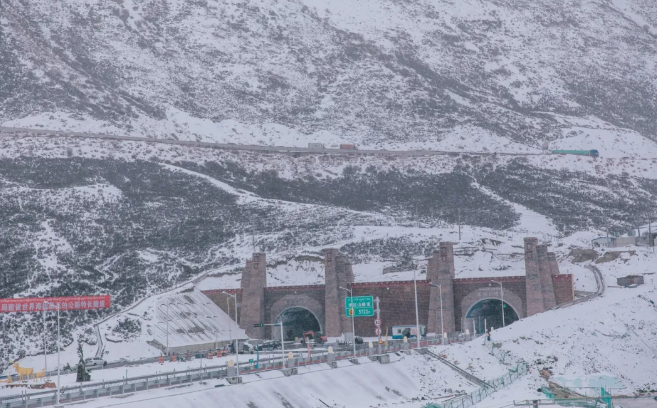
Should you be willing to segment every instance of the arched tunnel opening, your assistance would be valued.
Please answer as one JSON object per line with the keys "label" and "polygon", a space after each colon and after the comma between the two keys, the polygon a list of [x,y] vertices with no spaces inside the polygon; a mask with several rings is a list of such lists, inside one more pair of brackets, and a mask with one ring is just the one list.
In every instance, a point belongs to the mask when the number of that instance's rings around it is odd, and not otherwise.
{"label": "arched tunnel opening", "polygon": [[[275,323],[283,322],[283,332],[285,341],[291,341],[296,339],[294,338],[303,339],[303,332],[312,331],[318,334],[321,330],[320,323],[312,313],[306,309],[301,307],[295,307],[284,310],[276,319]],[[276,326],[272,326],[272,335],[273,339],[280,340],[280,328]]]}
{"label": "arched tunnel opening", "polygon": [[466,319],[470,319],[466,323],[466,328],[473,329],[473,323],[478,333],[483,333],[486,328],[490,329],[491,327],[498,328],[503,327],[502,310],[504,311],[504,324],[506,327],[519,319],[518,314],[508,303],[504,302],[504,307],[502,307],[502,302],[498,299],[484,299],[472,306],[466,316]]}

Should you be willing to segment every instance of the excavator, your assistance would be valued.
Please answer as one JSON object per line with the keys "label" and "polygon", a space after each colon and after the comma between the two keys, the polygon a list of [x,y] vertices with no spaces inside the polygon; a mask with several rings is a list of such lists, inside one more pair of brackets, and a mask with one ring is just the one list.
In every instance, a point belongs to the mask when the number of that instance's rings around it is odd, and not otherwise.
{"label": "excavator", "polygon": [[303,332],[303,339],[301,342],[302,346],[303,344],[307,345],[308,354],[308,358],[311,358],[311,354],[310,341],[311,338],[315,340],[315,344],[320,344],[320,345],[326,342],[327,342],[327,336],[324,336],[320,333],[315,334],[315,332],[311,330],[309,331]]}
{"label": "excavator", "polygon": [[315,340],[315,344],[320,344],[320,345],[326,342],[327,342],[327,336],[325,336],[320,333],[315,333],[315,332],[311,330],[309,331],[303,332],[303,337],[302,344],[310,343],[309,342],[310,338]]}

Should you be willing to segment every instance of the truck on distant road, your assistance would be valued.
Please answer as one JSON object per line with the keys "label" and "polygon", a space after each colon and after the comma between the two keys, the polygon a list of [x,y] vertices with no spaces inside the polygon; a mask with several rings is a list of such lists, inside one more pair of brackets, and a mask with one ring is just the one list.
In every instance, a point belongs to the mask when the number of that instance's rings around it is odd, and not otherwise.
{"label": "truck on distant road", "polygon": [[313,149],[325,149],[325,146],[321,143],[308,143],[308,148]]}
{"label": "truck on distant road", "polygon": [[598,150],[552,150],[551,153],[554,154],[564,154],[581,155],[586,156],[599,157],[599,153]]}
{"label": "truck on distant road", "polygon": [[340,149],[343,150],[356,150],[356,148],[355,144],[340,144]]}

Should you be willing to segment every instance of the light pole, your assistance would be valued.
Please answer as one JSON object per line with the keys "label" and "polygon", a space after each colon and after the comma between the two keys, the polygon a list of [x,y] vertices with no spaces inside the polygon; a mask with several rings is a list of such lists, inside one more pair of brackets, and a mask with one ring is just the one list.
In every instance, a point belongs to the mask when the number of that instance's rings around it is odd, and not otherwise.
{"label": "light pole", "polygon": [[166,305],[166,354],[168,357],[169,353],[169,323],[170,319],[169,310],[169,305],[174,304],[174,302],[173,301],[169,301]]}
{"label": "light pole", "polygon": [[231,320],[230,315],[230,305],[229,300],[230,300],[227,296],[226,300],[227,300],[228,311],[227,316],[228,314],[229,326],[229,344],[232,343],[232,325],[230,321]]}
{"label": "light pole", "polygon": [[44,381],[48,378],[47,374],[48,370],[47,369],[47,356],[46,335],[47,331],[46,320],[46,301],[45,303],[44,301],[42,315],[43,313],[43,337],[44,359]]}
{"label": "light pole", "polygon": [[[283,318],[281,315],[281,319],[280,323],[264,324],[262,325],[265,326],[280,326],[281,343],[282,353],[282,368],[285,368],[285,360],[284,339],[283,322]],[[256,344],[256,351],[258,346]]]}
{"label": "light pole", "polygon": [[503,292],[503,288],[502,283],[494,280],[491,280],[492,283],[495,283],[500,285],[501,293],[502,311],[502,324],[504,328],[505,326],[504,305]]}
{"label": "light pole", "polygon": [[440,301],[440,309],[441,329],[441,335],[440,333],[441,340],[441,344],[444,345],[444,331],[443,316],[443,312],[442,291],[442,284],[437,284],[431,283],[431,286],[440,288],[439,289]]}
{"label": "light pole", "polygon": [[339,288],[349,292],[350,294],[350,300],[351,306],[352,306],[350,311],[352,323],[352,332],[353,340],[352,338],[353,348],[353,355],[354,361],[356,358],[356,341],[355,326],[354,321],[355,313],[355,309],[353,303],[353,291],[354,290],[341,287]]}
{"label": "light pole", "polygon": [[[186,334],[191,337],[194,327],[194,323],[192,319],[193,312],[190,310],[189,304],[182,302],[178,302],[174,304],[178,307],[180,316],[185,323],[189,326],[187,329]],[[182,307],[186,307],[187,311],[186,310]],[[187,313],[187,316],[184,314]]]}
{"label": "light pole", "polygon": [[60,407],[60,386],[61,388],[60,381],[60,308],[59,304],[55,304],[47,301],[43,305],[49,304],[57,308],[57,377],[56,392],[55,397],[56,395],[55,407]]}
{"label": "light pole", "polygon": [[417,291],[416,274],[414,270],[414,291],[415,303],[416,325],[416,336],[417,348],[419,351],[420,347],[420,335],[419,317],[418,310],[417,295]]}
{"label": "light pole", "polygon": [[[215,351],[217,347],[217,333],[218,327],[217,327],[213,330],[215,335],[214,346]],[[219,316],[214,315],[212,316],[206,316],[206,318],[212,320],[210,321],[214,322],[214,319],[212,318],[216,318]]]}
{"label": "light pole", "polygon": [[[235,342],[236,364],[237,372],[237,376],[239,376],[239,358],[238,341],[237,336],[236,334]],[[228,296],[233,298],[235,303],[235,322],[237,325],[237,298],[236,294],[231,294],[227,292],[223,291],[221,292],[225,294]],[[229,331],[232,324],[229,320]],[[228,303],[228,298],[227,301]]]}

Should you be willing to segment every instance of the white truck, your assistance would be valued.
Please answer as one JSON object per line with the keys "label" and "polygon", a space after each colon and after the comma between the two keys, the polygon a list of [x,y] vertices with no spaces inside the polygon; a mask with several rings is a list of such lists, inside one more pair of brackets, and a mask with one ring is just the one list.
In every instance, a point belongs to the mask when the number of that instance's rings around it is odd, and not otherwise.
{"label": "white truck", "polygon": [[325,146],[321,143],[308,143],[308,148],[313,149],[325,149]]}

